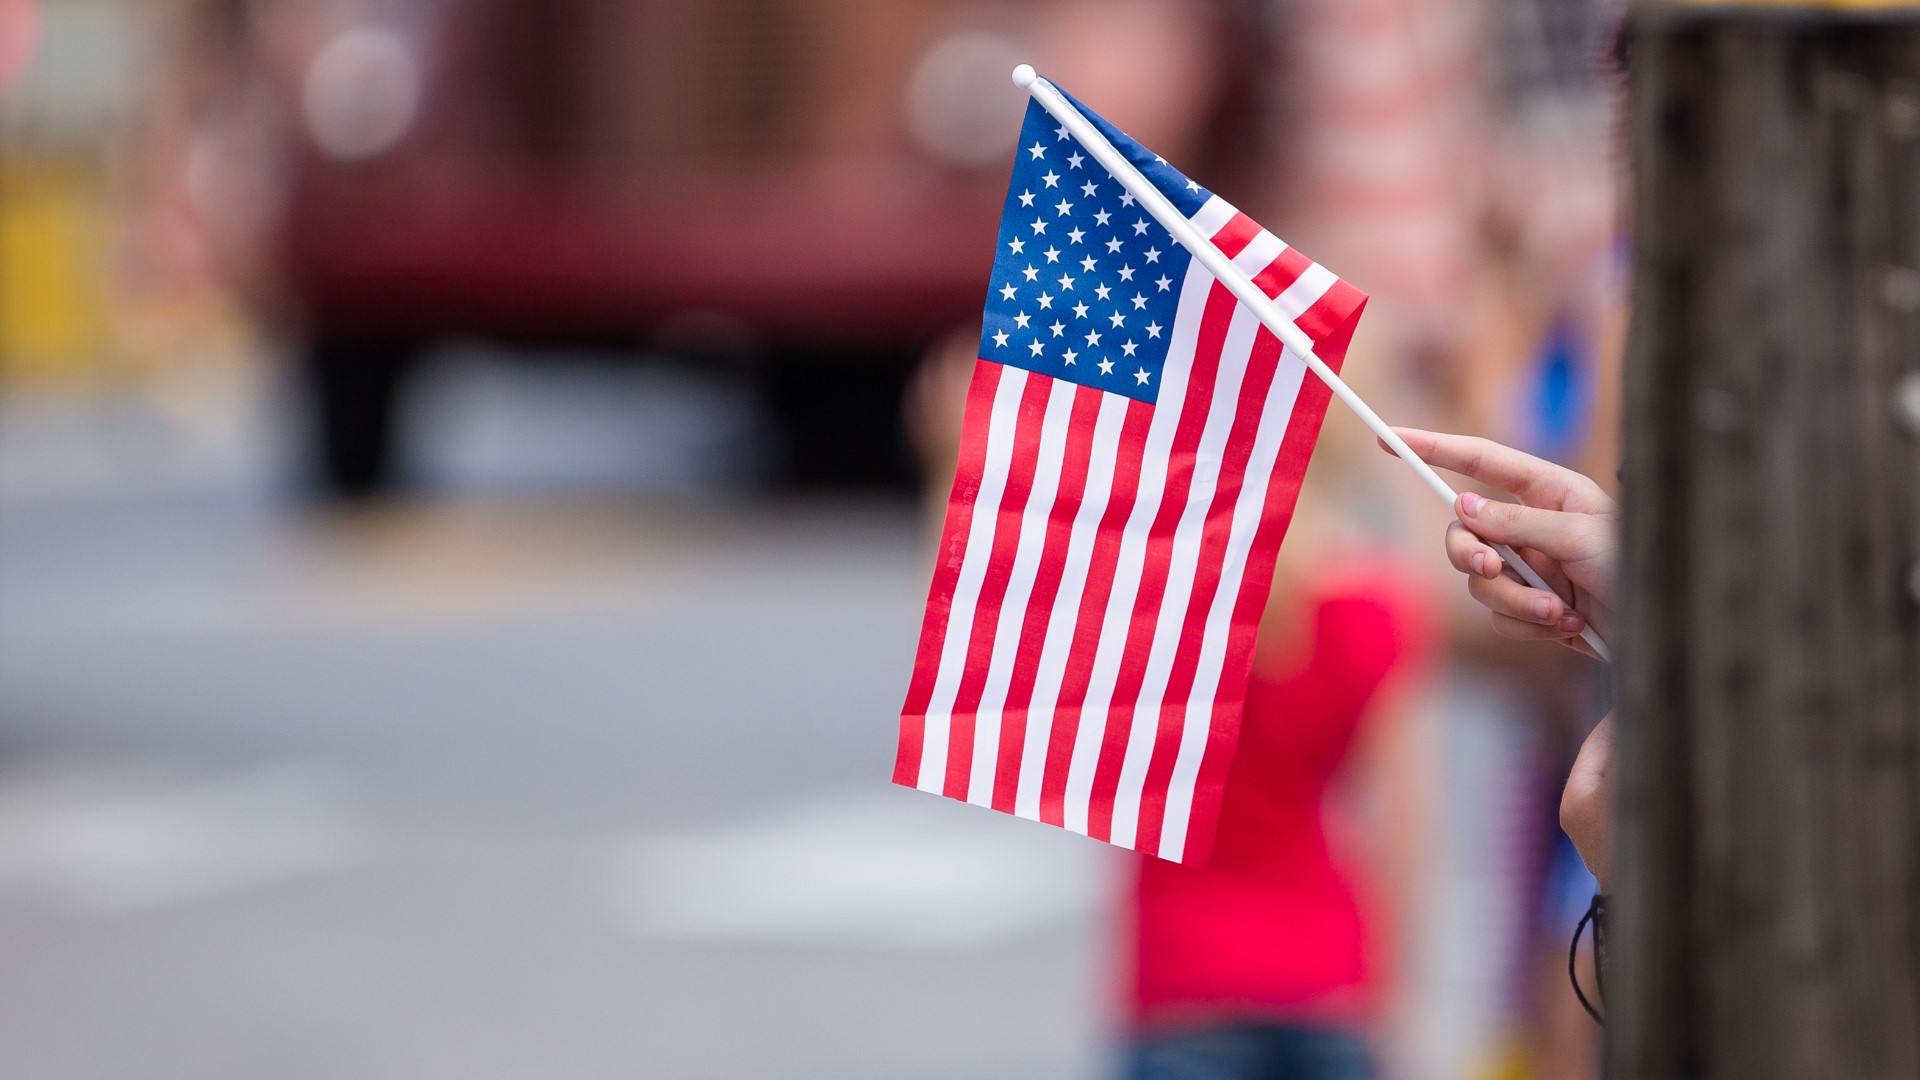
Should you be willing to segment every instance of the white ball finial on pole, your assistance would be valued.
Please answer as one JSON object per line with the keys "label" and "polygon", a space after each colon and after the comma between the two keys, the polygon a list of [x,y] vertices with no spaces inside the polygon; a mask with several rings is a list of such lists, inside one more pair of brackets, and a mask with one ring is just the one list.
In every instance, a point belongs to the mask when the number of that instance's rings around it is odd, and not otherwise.
{"label": "white ball finial on pole", "polygon": [[1031,65],[1022,64],[1013,69],[1012,76],[1013,84],[1024,91],[1031,86],[1037,78],[1037,73]]}

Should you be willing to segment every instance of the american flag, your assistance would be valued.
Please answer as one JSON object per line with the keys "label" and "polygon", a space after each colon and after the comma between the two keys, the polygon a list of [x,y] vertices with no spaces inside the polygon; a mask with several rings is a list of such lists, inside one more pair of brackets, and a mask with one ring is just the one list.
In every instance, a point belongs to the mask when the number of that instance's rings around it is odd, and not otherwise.
{"label": "american flag", "polygon": [[[1001,225],[977,362],[966,405],[959,459],[900,733],[895,782],[1048,823],[1179,862],[1204,860],[1238,730],[1257,626],[1266,602],[1274,563],[1328,400],[1328,390],[1036,103],[1029,103]],[[1366,298],[1076,102],[1087,119],[1314,340],[1320,357],[1337,369]]]}

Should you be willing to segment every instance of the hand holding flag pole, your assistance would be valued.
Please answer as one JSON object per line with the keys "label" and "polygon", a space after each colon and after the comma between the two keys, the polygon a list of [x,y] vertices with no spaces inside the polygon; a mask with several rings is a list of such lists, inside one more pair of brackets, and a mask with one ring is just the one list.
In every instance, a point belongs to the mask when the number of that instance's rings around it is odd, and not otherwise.
{"label": "hand holding flag pole", "polygon": [[[1014,84],[1025,90],[1079,142],[1152,217],[1244,305],[1387,445],[1431,490],[1452,506],[1460,497],[1340,376],[1315,354],[1311,339],[1242,271],[1165,198],[1050,82],[1039,77],[1030,65],[1021,64],[1011,73]],[[1506,544],[1490,544],[1532,587],[1549,592],[1557,592]],[[1579,635],[1601,660],[1611,663],[1611,650],[1589,622]]]}

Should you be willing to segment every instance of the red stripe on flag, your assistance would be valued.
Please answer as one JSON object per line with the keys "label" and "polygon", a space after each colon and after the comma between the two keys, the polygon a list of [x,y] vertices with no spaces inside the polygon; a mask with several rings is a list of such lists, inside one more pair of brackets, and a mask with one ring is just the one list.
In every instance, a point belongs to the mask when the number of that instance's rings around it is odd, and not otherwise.
{"label": "red stripe on flag", "polygon": [[1096,531],[1077,618],[1065,665],[1042,781],[1040,821],[1057,826],[1065,825],[1064,800],[1072,756],[1105,612],[1110,597],[1123,529],[1135,503],[1154,407],[1146,402],[1131,400],[1119,435],[1109,499]]}
{"label": "red stripe on flag", "polygon": [[[1216,698],[1228,704],[1217,710],[1199,768],[1182,862],[1203,863],[1210,849],[1250,676],[1257,628],[1268,599],[1275,557],[1293,514],[1299,489],[1331,396],[1327,386],[1309,373],[1303,380],[1270,480],[1262,520],[1250,551],[1240,594],[1233,611],[1230,641]],[[1368,297],[1338,279],[1322,298],[1294,321],[1316,342],[1315,354],[1338,373]]]}
{"label": "red stripe on flag", "polygon": [[1046,525],[1046,533],[1027,605],[1004,706],[992,807],[1010,813],[1014,812],[1030,702],[1052,609],[1061,584],[1074,521],[1083,500],[1089,470],[1094,433],[1104,392],[1085,386],[1078,386],[1070,413],[1060,481]]}
{"label": "red stripe on flag", "polygon": [[963,800],[967,798],[978,707],[993,653],[995,633],[1017,549],[1025,505],[1031,491],[1036,470],[1047,401],[1054,380],[1030,372],[1022,392],[1011,449],[1008,478],[999,506],[990,552],[977,601],[968,649],[953,708],[944,795]]}
{"label": "red stripe on flag", "polygon": [[1211,241],[1230,259],[1236,256],[1263,231],[1261,226],[1242,212],[1237,211],[1213,236]]}
{"label": "red stripe on flag", "polygon": [[1106,726],[1105,737],[1094,775],[1087,835],[1103,840],[1110,839],[1113,807],[1137,703],[1156,632],[1160,608],[1165,595],[1176,529],[1187,505],[1193,474],[1193,458],[1201,442],[1212,401],[1226,337],[1238,302],[1224,285],[1212,283],[1199,325],[1195,351],[1169,455],[1169,468],[1160,503],[1148,532],[1139,587],[1135,597]]}
{"label": "red stripe on flag", "polygon": [[1294,248],[1285,248],[1269,265],[1253,278],[1254,284],[1270,297],[1276,297],[1293,284],[1313,265],[1308,258]]}
{"label": "red stripe on flag", "polygon": [[948,501],[948,509],[929,591],[928,604],[906,701],[903,707],[894,783],[917,787],[920,760],[923,748],[925,717],[935,683],[957,580],[964,561],[973,508],[982,481],[987,445],[987,425],[1003,365],[981,359],[976,365],[967,396],[955,474]]}
{"label": "red stripe on flag", "polygon": [[1366,295],[1344,281],[1336,279],[1324,295],[1294,321],[1316,344],[1315,353],[1337,372],[1342,364],[1360,313],[1368,299]]}

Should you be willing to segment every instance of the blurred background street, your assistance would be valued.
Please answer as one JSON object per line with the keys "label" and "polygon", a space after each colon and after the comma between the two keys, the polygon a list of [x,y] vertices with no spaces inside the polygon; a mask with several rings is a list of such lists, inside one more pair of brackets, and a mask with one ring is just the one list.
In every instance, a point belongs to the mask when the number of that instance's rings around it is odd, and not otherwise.
{"label": "blurred background street", "polygon": [[[306,1078],[1087,1078],[1114,1075],[1129,1038],[1131,861],[1088,840],[887,785],[958,416],[951,371],[969,366],[1020,109],[1006,72],[1025,59],[1374,297],[1347,371],[1389,418],[1487,435],[1611,478],[1622,257],[1605,0],[1135,0],[626,3],[591,0],[0,0],[0,1076],[52,1080]],[[1369,1038],[1390,1077],[1501,1080],[1594,1076],[1594,1034],[1565,989],[1566,938],[1592,887],[1554,826],[1554,793],[1602,694],[1595,673],[1553,652],[1494,639],[1439,557],[1444,513],[1336,411],[1309,475],[1314,516],[1365,536],[1436,625],[1437,655],[1392,728],[1419,761],[1424,846]],[[1384,816],[1366,793],[1337,799],[1335,844],[1366,848]]]}
{"label": "blurred background street", "polygon": [[[0,786],[0,1031],[10,1076],[1055,1076],[1087,1072],[1098,1032],[1092,953],[1102,861],[1090,843],[887,787],[892,719],[924,587],[917,519],[901,501],[766,502],[686,495],[687,476],[657,475],[658,489],[515,493],[346,511],[288,502],[258,464],[275,458],[264,416],[236,417],[228,445],[187,449],[115,408],[21,404],[0,423],[0,711],[6,718]],[[590,375],[525,393],[572,418],[500,437],[530,458],[599,424],[603,452],[666,472],[681,446],[631,446],[628,418],[667,405],[699,415],[723,406]],[[468,365],[446,439],[481,438],[490,368]],[[478,487],[515,481],[474,466],[461,481]]]}

